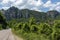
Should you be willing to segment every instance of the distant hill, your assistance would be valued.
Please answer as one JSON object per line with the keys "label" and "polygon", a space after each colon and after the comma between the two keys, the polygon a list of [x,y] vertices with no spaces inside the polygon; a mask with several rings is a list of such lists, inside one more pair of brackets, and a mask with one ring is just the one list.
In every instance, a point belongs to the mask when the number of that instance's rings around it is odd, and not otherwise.
{"label": "distant hill", "polygon": [[49,16],[52,18],[56,18],[59,14],[60,16],[60,13],[58,11],[54,10],[50,11],[48,11],[47,14]]}
{"label": "distant hill", "polygon": [[32,10],[26,9],[21,9],[21,10],[15,7],[11,7],[7,10],[1,10],[6,18],[7,20],[16,19],[24,18],[27,19],[31,17],[33,17],[37,19],[38,20],[47,20],[49,18],[58,19],[58,15],[60,18],[60,13],[59,12],[55,10],[49,11],[45,13],[46,12],[40,12]]}

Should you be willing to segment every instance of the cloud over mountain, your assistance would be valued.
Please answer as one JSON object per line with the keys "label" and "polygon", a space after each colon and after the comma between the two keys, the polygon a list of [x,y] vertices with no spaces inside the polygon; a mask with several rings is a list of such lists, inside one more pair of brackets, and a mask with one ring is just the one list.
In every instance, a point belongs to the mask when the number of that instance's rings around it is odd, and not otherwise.
{"label": "cloud over mountain", "polygon": [[[0,1],[0,9],[4,8],[3,9],[7,9],[12,6],[18,7],[19,9],[26,9],[27,8],[27,9],[36,10],[36,11],[43,11],[44,10],[43,8],[45,8],[45,9],[48,8],[48,10],[57,10],[60,11],[60,1],[58,2],[55,1],[55,2],[52,2],[52,0],[46,0],[46,2],[43,1],[41,0],[2,0]],[[42,8],[42,9],[41,9]],[[43,10],[42,10],[43,9]]]}

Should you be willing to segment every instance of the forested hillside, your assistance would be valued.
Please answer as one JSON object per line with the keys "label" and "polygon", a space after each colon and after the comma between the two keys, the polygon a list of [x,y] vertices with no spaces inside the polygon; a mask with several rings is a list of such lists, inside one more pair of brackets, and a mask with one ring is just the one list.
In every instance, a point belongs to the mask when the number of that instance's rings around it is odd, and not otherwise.
{"label": "forested hillside", "polygon": [[[54,10],[46,12],[40,12],[32,10],[26,9],[21,9],[21,10],[13,6],[14,7],[11,7],[7,10],[1,10],[6,18],[7,20],[16,19],[21,19],[22,18],[27,19],[31,17],[33,17],[37,19],[37,21],[39,21],[43,20],[41,21],[48,20],[49,18],[52,19],[60,19],[59,16],[60,18],[60,13],[58,11]],[[40,19],[41,19],[42,20],[40,20]]]}

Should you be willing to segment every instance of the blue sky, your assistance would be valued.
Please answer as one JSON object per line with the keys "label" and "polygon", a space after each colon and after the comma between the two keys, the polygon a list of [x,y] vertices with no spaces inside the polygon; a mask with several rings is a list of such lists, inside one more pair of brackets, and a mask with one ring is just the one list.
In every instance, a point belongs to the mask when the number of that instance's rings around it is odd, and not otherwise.
{"label": "blue sky", "polygon": [[60,0],[0,0],[0,9],[5,9],[6,10],[11,7],[14,6],[20,9],[28,9],[38,11],[44,11],[45,12],[51,10],[56,10],[60,12]]}

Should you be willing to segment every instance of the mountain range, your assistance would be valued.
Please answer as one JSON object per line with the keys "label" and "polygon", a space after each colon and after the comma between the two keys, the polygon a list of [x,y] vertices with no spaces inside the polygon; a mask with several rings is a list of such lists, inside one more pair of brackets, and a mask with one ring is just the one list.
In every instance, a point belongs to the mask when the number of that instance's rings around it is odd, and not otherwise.
{"label": "mountain range", "polygon": [[49,18],[54,19],[60,19],[59,16],[60,18],[60,12],[59,12],[55,10],[53,10],[45,12],[40,12],[32,10],[26,9],[21,9],[21,10],[13,6],[13,7],[8,8],[10,9],[5,10],[3,9],[1,10],[3,14],[7,20],[18,19],[24,18],[27,19],[31,17],[33,17],[37,19],[38,21],[41,20],[48,20]]}

